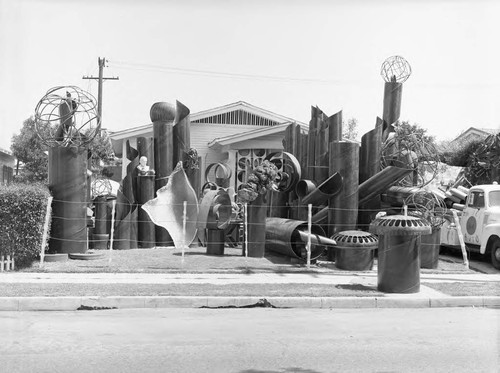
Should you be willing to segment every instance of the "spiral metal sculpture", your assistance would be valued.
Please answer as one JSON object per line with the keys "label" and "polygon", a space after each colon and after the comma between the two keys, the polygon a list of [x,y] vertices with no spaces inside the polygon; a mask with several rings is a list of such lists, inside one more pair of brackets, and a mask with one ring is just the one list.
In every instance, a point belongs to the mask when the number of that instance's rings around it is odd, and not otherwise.
{"label": "spiral metal sculpture", "polygon": [[412,71],[411,67],[407,60],[400,56],[391,56],[384,61],[381,68],[381,75],[386,82],[393,82],[402,83],[406,81],[410,76]]}
{"label": "spiral metal sculpture", "polygon": [[[86,148],[88,145],[100,131],[100,120],[97,110],[97,104],[95,98],[89,93],[75,86],[59,86],[50,89],[37,104],[35,110],[35,128],[38,135],[44,143],[50,147],[56,146],[71,147],[75,147],[81,149]],[[48,134],[45,129],[48,122],[49,128]]]}

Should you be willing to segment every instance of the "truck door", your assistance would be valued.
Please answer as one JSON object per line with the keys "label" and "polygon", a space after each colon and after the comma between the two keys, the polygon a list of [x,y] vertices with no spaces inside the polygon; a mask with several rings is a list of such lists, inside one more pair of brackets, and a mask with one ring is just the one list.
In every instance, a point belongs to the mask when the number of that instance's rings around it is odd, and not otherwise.
{"label": "truck door", "polygon": [[467,199],[466,209],[464,209],[461,221],[461,226],[464,237],[464,241],[469,244],[480,245],[480,237],[483,225],[485,206],[485,195],[484,191],[471,191]]}

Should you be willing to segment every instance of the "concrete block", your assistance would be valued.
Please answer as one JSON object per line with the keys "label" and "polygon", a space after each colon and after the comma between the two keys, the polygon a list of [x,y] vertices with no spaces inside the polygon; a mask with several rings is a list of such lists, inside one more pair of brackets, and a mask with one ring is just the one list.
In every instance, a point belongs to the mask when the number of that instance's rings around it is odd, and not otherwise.
{"label": "concrete block", "polygon": [[500,307],[500,296],[484,296],[483,299],[483,306],[486,307]]}
{"label": "concrete block", "polygon": [[321,308],[331,308],[333,309],[338,308],[376,308],[376,301],[374,297],[325,297],[321,299]]}
{"label": "concrete block", "polygon": [[19,303],[18,298],[16,297],[0,297],[0,311],[18,311]]}
{"label": "concrete block", "polygon": [[145,307],[148,308],[198,308],[203,306],[207,306],[207,301],[206,297],[184,296],[150,296],[145,301]]}
{"label": "concrete block", "polygon": [[429,298],[421,298],[399,297],[376,297],[375,299],[377,308],[430,308],[430,302]]}
{"label": "concrete block", "polygon": [[120,309],[139,308],[145,308],[145,298],[148,297],[140,296],[110,296],[108,297],[82,297],[81,301],[81,305],[89,307],[104,308],[116,308]]}
{"label": "concrete block", "polygon": [[440,307],[483,307],[483,297],[477,296],[456,296],[452,297],[446,298],[441,298],[431,299],[431,308]]}
{"label": "concrete block", "polygon": [[18,311],[65,311],[76,310],[81,304],[81,297],[18,297]]}
{"label": "concrete block", "polygon": [[268,297],[267,300],[273,305],[277,307],[288,308],[321,308],[322,302],[320,297]]}

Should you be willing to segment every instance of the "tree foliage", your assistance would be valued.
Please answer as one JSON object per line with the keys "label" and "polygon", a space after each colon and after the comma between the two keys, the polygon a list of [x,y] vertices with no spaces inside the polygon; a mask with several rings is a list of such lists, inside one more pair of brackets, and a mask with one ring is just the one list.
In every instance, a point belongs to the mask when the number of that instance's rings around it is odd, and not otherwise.
{"label": "tree foliage", "polygon": [[358,140],[358,122],[356,118],[351,118],[347,120],[347,122],[343,121],[342,126],[343,138],[347,140],[354,141]]}
{"label": "tree foliage", "polygon": [[[45,145],[37,134],[35,128],[35,122],[33,116],[24,121],[20,133],[13,136],[11,146],[12,153],[18,160],[23,163],[25,172],[24,177],[25,181],[29,182],[38,181],[44,181],[47,179],[48,165],[48,154],[47,156],[48,147]],[[43,131],[49,132],[49,124],[44,122],[39,128]]]}

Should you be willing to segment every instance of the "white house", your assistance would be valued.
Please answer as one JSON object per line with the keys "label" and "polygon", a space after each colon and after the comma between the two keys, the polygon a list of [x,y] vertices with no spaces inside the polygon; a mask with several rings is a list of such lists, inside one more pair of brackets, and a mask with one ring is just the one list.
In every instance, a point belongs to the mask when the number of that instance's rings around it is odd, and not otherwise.
{"label": "white house", "polygon": [[[295,122],[307,131],[309,125],[241,101],[228,105],[190,114],[191,130],[191,147],[196,149],[201,159],[200,167],[202,184],[206,181],[205,172],[209,165],[215,163],[225,163],[231,170],[230,186],[237,188],[239,182],[243,180],[243,174],[246,164],[256,165],[269,153],[282,150],[285,131],[288,125]],[[111,132],[110,136],[116,156],[121,157],[125,152],[127,139],[132,146],[136,146],[138,137],[153,137],[153,123],[142,126]],[[124,161],[122,168],[122,176],[124,175],[126,164]]]}

